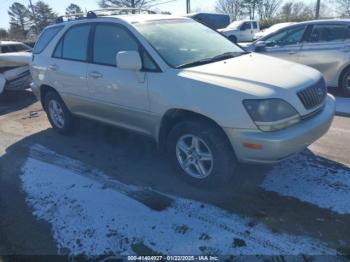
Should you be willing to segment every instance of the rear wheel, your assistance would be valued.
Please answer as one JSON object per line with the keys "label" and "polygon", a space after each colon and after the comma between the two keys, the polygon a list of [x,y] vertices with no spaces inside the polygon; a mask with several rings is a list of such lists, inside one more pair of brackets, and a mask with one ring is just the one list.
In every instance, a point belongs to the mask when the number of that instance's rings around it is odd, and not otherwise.
{"label": "rear wheel", "polygon": [[45,96],[45,109],[49,120],[54,130],[61,134],[66,135],[71,134],[74,129],[76,125],[75,119],[64,103],[63,101],[57,93],[53,91],[49,91]]}
{"label": "rear wheel", "polygon": [[190,183],[196,186],[205,187],[215,187],[220,186],[226,183],[233,177],[236,164],[236,160],[232,149],[223,131],[213,124],[205,120],[187,120],[177,124],[170,132],[167,143],[167,151],[169,156],[183,178]]}
{"label": "rear wheel", "polygon": [[342,91],[345,96],[350,97],[350,68],[347,68],[342,74],[342,76],[340,80],[340,87]]}

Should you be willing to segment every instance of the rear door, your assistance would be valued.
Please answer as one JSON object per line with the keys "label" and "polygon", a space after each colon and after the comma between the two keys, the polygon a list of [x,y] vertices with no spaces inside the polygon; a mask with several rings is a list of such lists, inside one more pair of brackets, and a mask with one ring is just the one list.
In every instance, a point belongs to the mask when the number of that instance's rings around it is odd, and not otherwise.
{"label": "rear door", "polygon": [[328,23],[323,24],[316,24],[310,27],[310,32],[306,38],[299,55],[300,63],[313,67],[323,73],[328,85],[333,86],[337,86],[337,76],[343,65],[349,61],[349,50],[345,50],[347,45],[349,48],[349,43],[345,42],[347,41],[348,24],[344,23]]}
{"label": "rear door", "polygon": [[268,55],[295,62],[299,62],[299,53],[302,47],[302,42],[306,31],[307,25],[303,25],[301,26],[295,26],[291,27],[281,30],[276,33],[272,35],[267,36],[260,40],[265,41],[266,47],[261,52]]}
{"label": "rear door", "polygon": [[54,86],[59,92],[71,110],[75,113],[80,113],[86,111],[89,107],[90,102],[89,100],[86,76],[87,72],[88,50],[88,46],[91,29],[91,24],[81,24],[79,25],[75,25],[68,29],[58,43],[48,66],[49,74]]}

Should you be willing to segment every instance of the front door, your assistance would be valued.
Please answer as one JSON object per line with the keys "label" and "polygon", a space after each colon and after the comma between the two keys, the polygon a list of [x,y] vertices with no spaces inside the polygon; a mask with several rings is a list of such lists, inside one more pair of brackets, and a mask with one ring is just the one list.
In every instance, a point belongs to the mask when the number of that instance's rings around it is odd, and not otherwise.
{"label": "front door", "polygon": [[295,62],[299,62],[299,53],[301,49],[302,45],[302,41],[306,30],[306,26],[295,26],[278,32],[271,36],[267,36],[261,40],[265,42],[266,46],[261,52],[268,55]]}
{"label": "front door", "polygon": [[92,48],[92,61],[88,66],[87,75],[89,91],[89,95],[96,105],[90,114],[95,118],[99,119],[106,122],[138,131],[148,133],[149,131],[145,122],[150,109],[148,97],[147,73],[142,71],[123,70],[118,68],[116,64],[116,56],[119,51],[139,51],[139,45],[133,35],[123,27],[115,23],[95,23]]}
{"label": "front door", "polygon": [[245,22],[241,25],[239,35],[240,33],[240,36],[238,40],[241,42],[247,42],[252,41],[253,37],[252,34],[253,36],[252,22],[250,21],[246,21],[248,22]]}

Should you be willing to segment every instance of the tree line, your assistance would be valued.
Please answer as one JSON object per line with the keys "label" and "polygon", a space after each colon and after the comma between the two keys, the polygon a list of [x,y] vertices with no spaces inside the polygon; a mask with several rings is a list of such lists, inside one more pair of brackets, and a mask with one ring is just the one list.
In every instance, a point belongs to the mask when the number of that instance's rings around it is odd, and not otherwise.
{"label": "tree line", "polygon": [[[47,26],[55,22],[58,16],[48,4],[42,1],[38,1],[32,6],[26,6],[18,2],[14,2],[9,8],[8,13],[10,20],[10,25],[8,30],[0,29],[0,39],[13,39],[22,41],[23,40],[34,40],[39,33]],[[66,14],[74,14],[81,13],[84,11],[78,5],[71,3],[66,9]]]}
{"label": "tree line", "polygon": [[[276,23],[287,22],[298,22],[308,20],[315,19],[316,15],[316,0],[312,1],[312,3],[308,4],[303,1],[297,0],[217,0],[215,10],[220,13],[229,14],[232,20],[238,20],[247,18],[260,20],[262,28],[268,27]],[[320,18],[330,18],[334,16],[350,18],[350,0],[321,0],[321,9]]]}
{"label": "tree line", "polygon": [[[216,12],[229,14],[232,20],[246,19],[247,18],[260,20],[262,27],[267,27],[279,22],[289,22],[309,20],[315,18],[315,14],[316,0],[314,4],[308,4],[299,0],[217,0],[215,7]],[[57,19],[58,15],[48,4],[43,1],[38,1],[32,6],[26,6],[18,2],[13,3],[9,8],[8,13],[10,20],[10,25],[8,30],[0,29],[0,39],[10,39],[23,40],[34,39],[47,25],[51,24]],[[350,17],[350,0],[322,0],[321,9],[321,17],[328,19],[335,9],[336,16],[346,17]],[[98,5],[103,8],[108,7],[151,8],[162,0],[98,0]],[[73,3],[67,7],[65,11],[67,15],[72,15],[86,11],[77,5]]]}

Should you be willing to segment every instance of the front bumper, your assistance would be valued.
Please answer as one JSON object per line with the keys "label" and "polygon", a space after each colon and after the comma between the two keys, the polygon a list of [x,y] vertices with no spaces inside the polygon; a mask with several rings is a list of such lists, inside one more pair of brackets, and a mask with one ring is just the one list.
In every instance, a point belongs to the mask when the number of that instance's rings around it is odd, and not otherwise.
{"label": "front bumper", "polygon": [[[330,128],[335,112],[335,99],[330,95],[327,96],[325,105],[322,111],[311,118],[304,120],[298,124],[284,130],[273,132],[264,132],[257,130],[240,130],[228,128],[224,128],[235,151],[237,157],[240,162],[258,163],[265,164],[271,164],[276,163],[294,154],[303,150],[324,135]],[[246,144],[258,144],[262,147],[258,149],[251,149],[244,146]]]}
{"label": "front bumper", "polygon": [[20,74],[13,79],[7,81],[5,85],[5,90],[24,90],[29,88],[32,81],[31,75],[29,70]]}

